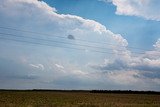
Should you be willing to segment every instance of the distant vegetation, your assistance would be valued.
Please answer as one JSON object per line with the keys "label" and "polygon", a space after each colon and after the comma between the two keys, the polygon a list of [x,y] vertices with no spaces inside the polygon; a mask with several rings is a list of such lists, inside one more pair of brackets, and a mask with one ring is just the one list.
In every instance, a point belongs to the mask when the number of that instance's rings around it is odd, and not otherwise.
{"label": "distant vegetation", "polygon": [[126,90],[92,90],[89,92],[94,93],[113,93],[126,94],[157,94],[158,95],[159,94],[160,96],[160,92],[156,91],[140,91]]}
{"label": "distant vegetation", "polygon": [[140,91],[122,91],[116,90],[118,91],[104,90],[96,90],[88,91],[90,90],[85,91],[77,90],[1,90],[0,93],[0,107],[160,107],[160,96],[159,92],[147,91],[148,92]]}

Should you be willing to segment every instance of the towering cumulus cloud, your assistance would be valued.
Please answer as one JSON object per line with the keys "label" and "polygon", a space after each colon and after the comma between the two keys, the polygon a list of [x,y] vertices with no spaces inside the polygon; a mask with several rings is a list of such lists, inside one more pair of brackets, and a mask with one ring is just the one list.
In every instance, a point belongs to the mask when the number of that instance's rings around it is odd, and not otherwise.
{"label": "towering cumulus cloud", "polygon": [[[5,88],[46,88],[89,89],[98,89],[96,88],[105,89],[118,89],[116,88],[125,89],[149,89],[158,90],[160,82],[160,67],[159,40],[154,44],[155,49],[152,51],[147,51],[140,55],[135,57],[131,51],[127,49],[128,43],[120,34],[114,34],[103,25],[93,20],[85,19],[80,16],[59,14],[56,9],[47,5],[44,1],[34,0],[0,0],[0,32],[4,34],[0,34],[0,40],[2,45],[0,45],[1,52],[0,57],[2,59],[0,62],[0,81],[6,81],[4,82],[0,82],[0,87]],[[114,0],[116,1],[112,1],[117,7],[117,14],[141,15],[133,8],[139,9],[136,4],[141,5],[142,0],[134,1],[134,7],[131,9],[131,1],[123,0],[125,1]],[[141,9],[144,14],[140,16],[152,19],[159,20],[159,16],[156,16],[156,11],[153,16],[147,16],[147,13]],[[130,4],[129,9],[125,9],[125,3]],[[149,1],[147,2],[144,1],[144,9]],[[72,35],[73,36],[69,38],[68,35]],[[141,82],[141,86],[137,85]],[[9,40],[11,42],[4,42]],[[20,41],[23,43],[16,43]],[[130,13],[134,11],[134,14]],[[22,29],[19,31],[16,29]],[[3,29],[8,28],[10,29]],[[6,35],[11,34],[13,35]]]}

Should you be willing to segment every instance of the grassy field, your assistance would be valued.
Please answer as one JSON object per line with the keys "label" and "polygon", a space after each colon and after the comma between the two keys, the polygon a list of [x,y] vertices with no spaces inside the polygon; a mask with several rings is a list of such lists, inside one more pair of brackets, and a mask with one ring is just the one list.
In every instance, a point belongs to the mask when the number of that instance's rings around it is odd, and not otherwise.
{"label": "grassy field", "polygon": [[119,94],[103,93],[99,93],[79,92],[61,92],[41,91],[0,91],[0,107],[160,107],[160,95],[155,95],[149,94],[151,95],[143,94]]}

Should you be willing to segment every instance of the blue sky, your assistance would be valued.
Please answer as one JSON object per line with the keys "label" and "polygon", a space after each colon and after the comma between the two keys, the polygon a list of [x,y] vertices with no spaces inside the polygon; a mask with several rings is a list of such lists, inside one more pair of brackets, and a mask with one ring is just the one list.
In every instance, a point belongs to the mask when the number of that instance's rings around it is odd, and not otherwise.
{"label": "blue sky", "polygon": [[[56,8],[58,13],[63,14],[69,14],[81,16],[81,17],[94,20],[104,25],[110,30],[115,33],[118,33],[122,35],[128,41],[130,46],[132,46],[149,49],[153,47],[151,46],[156,42],[159,37],[160,29],[159,31],[160,26],[160,22],[148,20],[144,20],[143,18],[132,16],[117,15],[115,14],[116,8],[112,3],[105,3],[101,1],[95,0],[45,0],[49,5],[54,7]],[[145,38],[145,42],[144,40]]]}
{"label": "blue sky", "polygon": [[[32,89],[36,88],[49,89],[111,89],[150,90],[156,90],[160,91],[160,18],[158,9],[160,9],[159,1],[155,0],[131,0],[127,1],[117,0],[46,0],[42,1],[32,0],[1,0],[0,7],[0,67],[0,88],[23,89]],[[69,39],[70,34],[74,39]]]}

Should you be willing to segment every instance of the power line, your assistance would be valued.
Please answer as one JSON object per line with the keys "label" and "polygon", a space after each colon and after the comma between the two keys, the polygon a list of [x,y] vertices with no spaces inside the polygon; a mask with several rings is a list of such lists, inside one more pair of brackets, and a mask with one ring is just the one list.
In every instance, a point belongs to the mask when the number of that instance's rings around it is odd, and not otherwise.
{"label": "power line", "polygon": [[[49,42],[60,43],[72,45],[76,45],[80,46],[93,48],[102,49],[108,49],[110,48],[106,48],[95,46],[88,45],[80,44],[75,43],[77,44],[65,42],[52,40],[50,39],[44,39],[32,37],[24,36],[17,35],[6,33],[1,33],[0,31],[0,34],[5,35],[7,35],[16,37],[20,37],[24,38],[22,37],[36,40],[46,41]],[[119,49],[119,51],[120,51],[120,50]],[[122,50],[121,49],[121,51],[122,51]]]}
{"label": "power line", "polygon": [[[36,32],[27,30],[19,29],[8,27],[4,27],[0,26],[1,29],[14,30],[15,31],[28,33],[41,35],[45,36],[49,36],[52,37],[50,36],[63,39],[69,39],[67,37],[61,36],[52,35],[44,33]],[[76,39],[77,41],[86,42],[86,43],[99,44],[106,44],[112,46],[117,46],[114,44],[104,42],[90,41],[77,38]],[[128,46],[127,47],[127,48],[137,50],[146,51],[148,50],[140,48]],[[121,47],[125,47],[127,46],[118,46]]]}
{"label": "power line", "polygon": [[[35,40],[48,41],[46,42],[56,43],[65,44],[75,46],[75,45],[78,46],[86,47],[100,49],[104,49],[102,50],[106,49],[109,50],[113,50],[115,49],[107,48],[106,48],[94,46],[81,44],[77,44],[64,42],[52,40],[50,39],[51,40],[47,39],[44,39],[32,37],[25,36],[17,35],[6,33],[1,33],[0,31],[0,34],[4,35],[7,35],[15,37],[20,37],[24,39],[26,38]],[[137,52],[133,52],[131,53],[140,54],[145,54],[143,53]],[[117,51],[125,51],[123,50],[117,49]],[[0,35],[0,36],[1,36],[2,35]]]}
{"label": "power line", "polygon": [[[27,30],[17,29],[8,27],[4,27],[0,26],[1,29],[5,29],[12,30],[16,31],[29,33],[34,34],[42,35],[45,36],[43,35],[48,36],[52,36],[53,38],[53,35],[48,35],[50,34],[36,32]],[[54,35],[54,37],[60,38],[67,39],[66,37],[58,36]]]}
{"label": "power line", "polygon": [[[54,47],[58,47],[62,48],[71,49],[83,51],[87,50],[85,49],[75,48],[71,47],[61,46],[48,44],[44,44],[37,42],[33,42],[29,41],[21,40],[10,38],[0,37],[0,39],[13,41],[18,42],[26,43],[38,45],[49,46]],[[89,50],[89,51],[101,53],[113,54],[115,53],[110,53],[105,51],[91,50]],[[120,55],[125,55],[123,54],[117,54]]]}
{"label": "power line", "polygon": [[[0,31],[0,34],[4,35],[7,35],[15,37],[28,38],[29,39],[38,40],[50,42],[58,43],[70,45],[75,46],[73,45],[79,46],[93,48],[101,49],[114,50],[110,48],[105,48],[97,46],[94,46],[82,44],[77,44],[65,42],[52,40],[50,39],[44,39],[32,37],[24,36],[20,35],[16,35],[7,33],[1,33]],[[117,49],[117,51],[124,51],[121,49]],[[143,53],[138,52],[134,52],[134,53],[141,54]],[[2,35],[0,35],[0,36],[1,36]]]}
{"label": "power line", "polygon": [[[47,46],[56,47],[64,48],[69,49],[77,50],[81,51],[85,51],[86,49],[79,48],[69,47],[63,46],[59,45],[61,46],[48,44],[44,44],[37,42],[33,42],[29,41],[21,40],[10,38],[0,37],[0,39],[13,41],[17,42],[26,43],[37,45]],[[92,50],[94,49],[88,51],[95,52],[105,54],[109,54],[122,55],[126,55],[122,53],[116,53],[105,51]],[[134,57],[137,57],[141,54],[145,54],[143,53],[139,53],[139,55],[133,55],[135,56],[131,55]]]}

